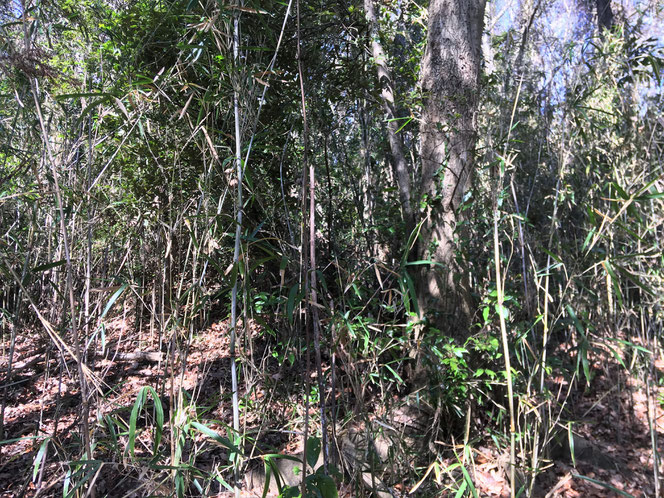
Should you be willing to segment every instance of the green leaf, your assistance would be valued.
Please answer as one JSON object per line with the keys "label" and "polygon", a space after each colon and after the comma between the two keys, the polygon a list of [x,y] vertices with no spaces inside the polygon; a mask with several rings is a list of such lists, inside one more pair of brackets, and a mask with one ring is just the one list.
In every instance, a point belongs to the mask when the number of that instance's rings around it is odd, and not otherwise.
{"label": "green leaf", "polygon": [[152,396],[154,403],[156,419],[155,432],[153,443],[153,459],[157,458],[159,445],[161,440],[164,424],[164,416],[163,407],[160,399],[155,390],[150,386],[146,386],[141,389],[133,406],[130,417],[130,422],[128,436],[127,450],[133,459],[134,456],[137,420],[140,411],[144,406],[147,400],[148,393]]}
{"label": "green leaf", "polygon": [[574,438],[572,430],[571,422],[568,422],[568,428],[567,426],[568,432],[568,441],[570,450],[570,454],[572,461],[573,467],[576,467],[576,463],[574,445]]}
{"label": "green leaf", "polygon": [[628,493],[618,489],[605,482],[601,481],[585,476],[577,474],[571,474],[575,478],[579,478],[593,483],[617,493],[622,496],[634,498],[634,495]]}
{"label": "green leaf", "polygon": [[650,194],[641,195],[635,198],[636,201],[643,201],[656,199],[660,199],[664,198],[664,192],[654,191],[656,192],[648,193]]}
{"label": "green leaf", "polygon": [[419,309],[417,300],[417,296],[412,278],[410,276],[407,272],[404,272],[403,280],[406,282],[407,292],[404,293],[405,301],[411,303],[413,309],[415,313],[419,315]]}
{"label": "green leaf", "polygon": [[336,485],[333,479],[329,476],[322,474],[316,474],[312,476],[312,481],[322,497],[323,498],[338,498],[338,493]]}
{"label": "green leaf", "polygon": [[652,296],[656,296],[656,292],[651,288],[642,282],[638,277],[621,266],[613,263],[613,265],[621,274],[648,294]]}
{"label": "green leaf", "polygon": [[58,261],[40,265],[32,269],[31,272],[33,273],[45,271],[65,264],[66,260],[63,259]]}
{"label": "green leaf", "polygon": [[321,442],[319,438],[315,437],[309,437],[307,441],[305,453],[306,460],[310,467],[314,468],[319,456],[321,448]]}
{"label": "green leaf", "polygon": [[473,484],[472,479],[466,468],[462,465],[461,468],[466,484],[467,483],[469,490],[470,488],[471,493],[474,498],[479,498],[477,491]]}
{"label": "green leaf", "polygon": [[620,364],[627,371],[627,367],[624,362],[622,358],[615,349],[607,344],[604,344],[610,351],[614,357]]}
{"label": "green leaf", "polygon": [[[264,459],[265,475],[265,482],[263,491],[262,498],[266,498],[269,491],[269,486],[271,478],[272,472],[272,468],[274,464],[271,459]],[[279,485],[278,488],[279,490]]]}
{"label": "green leaf", "polygon": [[498,313],[498,315],[507,320],[509,317],[509,310],[503,305],[496,303],[494,307],[496,312]]}
{"label": "green leaf", "polygon": [[113,451],[117,451],[118,442],[118,438],[116,429],[117,421],[109,415],[105,415],[104,420],[108,434],[110,435],[111,443],[111,448]]}
{"label": "green leaf", "polygon": [[385,364],[384,366],[391,372],[399,385],[405,384],[405,382],[403,380],[399,375],[389,364]]}
{"label": "green leaf", "polygon": [[27,437],[11,438],[13,439],[4,440],[0,441],[0,445],[12,444],[16,442],[23,441],[39,439],[40,439],[44,436],[25,436]]}
{"label": "green leaf", "polygon": [[289,321],[292,326],[295,318],[294,315],[294,309],[296,305],[299,301],[298,297],[299,285],[295,284],[290,288],[287,304],[287,316]]}
{"label": "green leaf", "polygon": [[265,459],[283,459],[293,461],[295,462],[302,463],[302,459],[291,455],[287,455],[272,453],[274,454],[267,454],[263,455],[264,460]]}
{"label": "green leaf", "polygon": [[455,493],[455,498],[459,498],[463,497],[468,486],[467,481],[464,480],[461,485],[457,491],[456,495]]}
{"label": "green leaf", "polygon": [[627,200],[628,200],[630,196],[629,195],[622,187],[615,182],[610,183],[614,188],[614,189],[622,199]]}
{"label": "green leaf", "polygon": [[191,426],[212,439],[216,442],[232,451],[237,454],[242,454],[239,448],[232,443],[228,438],[222,436],[213,430],[204,425],[197,422],[191,422]]}
{"label": "green leaf", "polygon": [[128,436],[127,450],[132,458],[134,457],[135,442],[136,434],[136,427],[138,416],[138,414],[143,406],[146,396],[146,391],[143,387],[139,392],[136,399],[131,412],[129,429]]}
{"label": "green leaf", "polygon": [[88,104],[78,116],[76,121],[77,125],[81,123],[87,114],[91,112],[98,106],[104,103],[110,99],[110,97],[104,97],[93,101]]}
{"label": "green leaf", "polygon": [[590,242],[594,236],[598,228],[594,227],[588,232],[588,233],[583,243],[581,251],[584,252],[588,246]]}
{"label": "green leaf", "polygon": [[[63,495],[67,498],[72,498],[76,495],[76,491],[87,483],[90,479],[97,471],[103,462],[96,460],[83,460],[79,461],[72,461],[68,463],[72,468],[81,467],[73,473],[71,473],[72,469],[68,470],[63,491]],[[73,488],[69,489],[72,481],[76,482]]]}
{"label": "green leaf", "polygon": [[184,477],[182,473],[183,472],[176,472],[175,477],[175,486],[176,496],[179,498],[183,498],[185,494],[185,486]]}
{"label": "green leaf", "polygon": [[42,461],[42,459],[46,451],[50,438],[46,438],[42,443],[34,460],[33,469],[33,481],[35,480],[39,471]]}
{"label": "green leaf", "polygon": [[112,295],[109,301],[106,305],[100,317],[102,319],[104,318],[113,305],[128,286],[128,285],[129,284],[125,283]]}
{"label": "green leaf", "polygon": [[619,280],[611,264],[607,258],[602,263],[607,272],[610,276],[612,281],[612,285],[620,306],[622,306],[623,302],[621,288],[620,290]]}
{"label": "green leaf", "polygon": [[446,266],[438,262],[431,260],[418,260],[416,261],[408,262],[403,266],[410,266],[427,265],[431,265],[438,266],[444,269],[446,268]]}
{"label": "green leaf", "polygon": [[89,92],[82,92],[80,93],[63,94],[54,96],[55,99],[59,101],[62,100],[78,98],[87,97],[96,97],[115,98],[115,96],[109,93]]}
{"label": "green leaf", "polygon": [[568,313],[572,319],[574,325],[577,330],[581,336],[585,339],[586,336],[584,327],[583,326],[577,317],[574,311],[568,303],[566,307]]}
{"label": "green leaf", "polygon": [[542,252],[543,251],[555,261],[562,264],[562,262],[561,258],[553,253],[547,249],[543,247],[541,247]]}
{"label": "green leaf", "polygon": [[162,437],[164,425],[164,416],[163,407],[160,399],[156,391],[151,387],[147,387],[152,396],[154,401],[156,420],[153,453],[154,458],[157,458],[158,452],[158,448]]}
{"label": "green leaf", "polygon": [[654,353],[650,350],[644,347],[625,340],[608,337],[606,339],[617,342],[624,345],[628,346],[638,351],[642,352],[646,354],[652,355]]}
{"label": "green leaf", "polygon": [[223,485],[228,491],[233,492],[234,492],[234,488],[225,480],[218,474],[217,473],[214,477],[216,481]]}
{"label": "green leaf", "polygon": [[300,495],[300,488],[297,486],[290,486],[286,488],[285,488],[283,492],[279,495],[279,498],[298,498]]}
{"label": "green leaf", "polygon": [[581,362],[583,370],[584,375],[589,385],[591,380],[589,365],[588,354],[588,341],[584,337],[579,346],[579,358]]}

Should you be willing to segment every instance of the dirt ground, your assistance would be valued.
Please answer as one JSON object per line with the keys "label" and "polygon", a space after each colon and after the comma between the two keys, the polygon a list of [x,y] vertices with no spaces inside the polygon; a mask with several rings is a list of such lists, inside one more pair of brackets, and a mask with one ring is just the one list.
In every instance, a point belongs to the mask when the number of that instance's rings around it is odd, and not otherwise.
{"label": "dirt ground", "polygon": [[[653,466],[653,438],[662,453],[664,389],[657,380],[664,375],[664,361],[657,359],[649,390],[644,381],[626,375],[625,369],[609,354],[597,356],[591,371],[594,376],[589,388],[574,388],[564,412],[564,420],[573,420],[574,459],[567,443],[556,451],[548,469],[538,477],[532,496],[562,497],[655,496],[655,472]],[[12,376],[7,380],[9,337],[0,346],[0,391],[6,402],[4,417],[4,441],[0,446],[0,497],[61,496],[69,456],[78,444],[80,391],[75,377],[76,365],[70,358],[62,357],[43,334],[36,330],[23,332],[17,337]],[[106,415],[120,413],[127,418],[139,390],[147,384],[164,393],[165,406],[171,410],[169,370],[163,383],[166,358],[158,354],[159,344],[156,338],[135,339],[132,326],[118,319],[107,327],[104,355],[95,358],[92,371],[101,379],[99,403],[91,408],[91,428]],[[172,372],[176,385],[191,393],[200,406],[210,406],[204,417],[231,424],[229,340],[225,323],[216,323],[192,339],[186,359],[187,370]],[[283,387],[287,375],[270,356],[257,349],[241,353],[252,357],[252,363],[262,368],[261,381],[252,385],[247,398],[257,409],[247,411],[245,427],[262,433],[269,447],[294,455],[300,445],[292,421],[302,414],[301,400],[296,389],[286,395],[274,396],[274,386]],[[104,463],[95,479],[97,496],[168,496],[172,491],[162,486],[145,486],[145,476],[125,458],[119,460]],[[509,487],[504,465],[505,457],[487,444],[476,449],[474,465],[469,468],[479,496],[509,496]],[[222,448],[201,451],[196,464],[203,469],[226,463]],[[354,486],[340,485],[340,496],[354,496]],[[100,445],[94,452],[103,461],[110,450]],[[269,433],[267,425],[280,423],[285,429],[277,433]],[[221,488],[208,490],[208,495],[233,496]],[[566,388],[564,380],[552,378],[549,386]],[[243,490],[243,496],[261,496],[261,489]],[[46,454],[39,452],[45,437],[51,437]],[[409,490],[397,487],[393,490],[396,496],[406,496]],[[455,496],[451,487],[447,495],[444,490],[440,496]],[[410,496],[428,496],[423,492],[417,491]],[[661,462],[657,466],[660,477],[664,469]],[[255,334],[253,323],[248,333]],[[440,480],[445,485],[444,471]]]}

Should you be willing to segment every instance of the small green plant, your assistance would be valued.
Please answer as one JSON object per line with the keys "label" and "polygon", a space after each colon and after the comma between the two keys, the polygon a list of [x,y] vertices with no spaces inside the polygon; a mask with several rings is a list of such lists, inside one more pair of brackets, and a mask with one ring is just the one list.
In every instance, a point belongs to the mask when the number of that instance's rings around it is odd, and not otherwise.
{"label": "small green plant", "polygon": [[497,338],[489,334],[484,334],[470,337],[461,344],[452,338],[444,336],[434,328],[425,335],[423,350],[427,351],[425,367],[440,388],[442,404],[454,410],[458,417],[463,418],[469,396],[473,395],[474,399],[480,401],[487,395],[480,393],[491,391],[494,384],[502,379],[503,374],[497,363],[501,356],[500,345]]}

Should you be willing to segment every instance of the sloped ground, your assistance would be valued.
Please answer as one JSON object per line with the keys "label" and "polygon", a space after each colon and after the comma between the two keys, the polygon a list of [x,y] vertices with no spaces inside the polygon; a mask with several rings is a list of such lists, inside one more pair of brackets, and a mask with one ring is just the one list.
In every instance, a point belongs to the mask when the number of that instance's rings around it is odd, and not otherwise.
{"label": "sloped ground", "polygon": [[[644,381],[625,375],[625,370],[610,354],[594,357],[593,380],[589,389],[574,389],[562,420],[572,420],[575,437],[574,462],[568,446],[553,452],[554,458],[548,471],[538,478],[534,496],[568,497],[655,496],[652,438],[662,450],[664,388],[653,382],[648,394]],[[0,446],[0,496],[61,496],[67,458],[79,447],[77,410],[80,400],[78,384],[73,378],[75,364],[68,360],[64,374],[60,377],[58,365],[64,360],[37,331],[23,331],[17,339],[13,377],[6,383],[9,343],[8,338],[1,346],[0,371],[3,379],[0,390],[7,402],[4,418],[5,444]],[[157,339],[146,337],[142,343],[127,338],[134,337],[131,325],[118,320],[108,326],[106,355],[95,359],[94,372],[104,380],[99,405],[91,407],[91,420],[114,414],[127,420],[137,394],[142,387],[150,384],[161,394],[167,417],[174,407],[171,398],[171,373],[176,388],[181,387],[193,396],[191,406],[205,407],[205,420],[215,419],[227,424],[231,422],[229,336],[225,323],[216,323],[191,340],[185,372],[165,370],[166,358],[155,354],[159,347]],[[297,434],[302,429],[301,365],[295,364],[283,367],[260,347],[261,340],[254,340],[252,348],[242,346],[238,349],[250,367],[244,374],[250,381],[248,416],[244,422],[249,433],[258,439],[262,449],[292,454],[302,450]],[[106,462],[95,478],[97,496],[168,496],[172,491],[154,476],[100,444],[95,451],[97,458]],[[487,444],[475,450],[474,466],[468,467],[480,496],[510,496],[505,470],[506,457]],[[196,461],[197,468],[212,470],[216,464],[227,464],[225,449],[210,446],[202,436],[193,443],[202,445]],[[150,442],[148,433],[138,437],[137,455],[145,454]],[[54,435],[46,456],[38,454],[43,437]],[[341,485],[341,496],[357,496],[357,486]],[[395,494],[405,496],[415,483],[396,485]],[[655,382],[664,374],[664,360],[655,361]],[[220,486],[207,491],[212,495],[231,496]],[[260,489],[244,490],[244,496],[260,496]],[[451,485],[441,496],[454,496],[457,488]],[[257,325],[251,324],[246,333],[258,337]],[[443,486],[450,481],[444,470],[439,477]],[[428,496],[424,485],[413,495]],[[211,426],[223,435],[223,425]],[[35,462],[43,459],[45,464],[36,469]],[[451,466],[454,460],[440,462]],[[121,447],[127,438],[120,436]],[[426,480],[435,479],[432,472]],[[182,364],[177,355],[175,364]],[[651,433],[651,421],[656,429]],[[660,463],[659,476],[664,469]]]}
{"label": "sloped ground", "polygon": [[[578,393],[571,406],[567,419],[575,421],[572,426],[578,446],[574,450],[574,462],[568,445],[558,453],[553,470],[541,481],[555,490],[551,496],[578,497],[598,497],[631,495],[636,497],[655,496],[653,446],[654,438],[660,456],[664,450],[661,437],[664,432],[663,408],[664,390],[658,380],[663,374],[664,361],[657,359],[654,364],[656,368],[650,388],[650,397],[645,381],[626,375],[625,369],[608,355],[603,356],[600,370],[593,371],[596,375],[587,391]],[[661,491],[663,465],[659,456],[658,473]]]}

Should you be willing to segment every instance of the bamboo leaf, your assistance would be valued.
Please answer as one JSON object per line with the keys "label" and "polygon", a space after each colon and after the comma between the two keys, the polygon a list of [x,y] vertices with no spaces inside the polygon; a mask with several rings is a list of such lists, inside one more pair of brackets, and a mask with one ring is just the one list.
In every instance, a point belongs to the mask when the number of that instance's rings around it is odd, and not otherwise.
{"label": "bamboo leaf", "polygon": [[63,94],[54,96],[55,99],[59,101],[63,100],[80,98],[87,97],[96,97],[113,98],[117,98],[113,94],[101,92],[80,92],[78,93]]}
{"label": "bamboo leaf", "polygon": [[139,413],[145,402],[146,394],[145,388],[142,388],[139,392],[136,399],[131,412],[129,429],[128,436],[127,450],[131,457],[134,458],[134,451],[136,435],[136,426]]}
{"label": "bamboo leaf", "polygon": [[35,267],[30,271],[33,273],[46,271],[53,268],[63,265],[67,262],[63,259],[58,261],[45,264]]}
{"label": "bamboo leaf", "polygon": [[567,430],[568,442],[570,450],[570,454],[572,461],[573,467],[576,467],[576,463],[574,445],[574,438],[571,425],[571,422],[568,422],[567,426]]}
{"label": "bamboo leaf", "polygon": [[100,317],[102,320],[120,296],[128,286],[128,283],[125,283],[112,295],[105,307]]}
{"label": "bamboo leaf", "polygon": [[464,480],[461,485],[457,491],[456,495],[455,493],[455,498],[459,498],[463,497],[468,486],[467,482],[464,478]]}
{"label": "bamboo leaf", "polygon": [[405,263],[405,266],[429,265],[437,266],[442,268],[444,269],[447,267],[441,263],[431,260],[419,260],[417,261],[409,262]]}
{"label": "bamboo leaf", "polygon": [[577,474],[572,474],[574,478],[579,478],[593,483],[617,493],[622,496],[633,498],[635,496],[624,491],[620,490],[609,484],[589,477]]}
{"label": "bamboo leaf", "polygon": [[297,283],[290,288],[287,304],[287,316],[289,321],[292,326],[294,322],[294,309],[297,302],[299,302],[298,296],[299,286]]}
{"label": "bamboo leaf", "polygon": [[42,459],[46,451],[50,438],[46,438],[42,443],[34,460],[33,467],[33,480],[35,480],[39,471],[42,461]]}
{"label": "bamboo leaf", "polygon": [[649,295],[653,296],[657,295],[655,291],[651,288],[645,284],[635,275],[623,267],[614,263],[612,264],[618,271],[621,274],[634,284],[636,285]]}
{"label": "bamboo leaf", "polygon": [[583,326],[577,317],[574,311],[568,303],[565,307],[566,307],[568,313],[572,319],[574,325],[577,330],[581,336],[585,338],[586,337],[585,330]]}
{"label": "bamboo leaf", "polygon": [[611,264],[607,258],[602,263],[607,272],[611,278],[613,288],[619,303],[622,307],[623,301],[622,292],[619,284],[619,280]]}
{"label": "bamboo leaf", "polygon": [[478,493],[472,481],[472,479],[466,468],[462,465],[461,468],[465,481],[466,482],[471,493],[474,498],[479,498]]}
{"label": "bamboo leaf", "polygon": [[191,422],[191,426],[212,439],[219,444],[237,454],[242,454],[239,448],[232,443],[228,438],[222,436],[215,431],[211,429],[204,425],[197,422]]}

